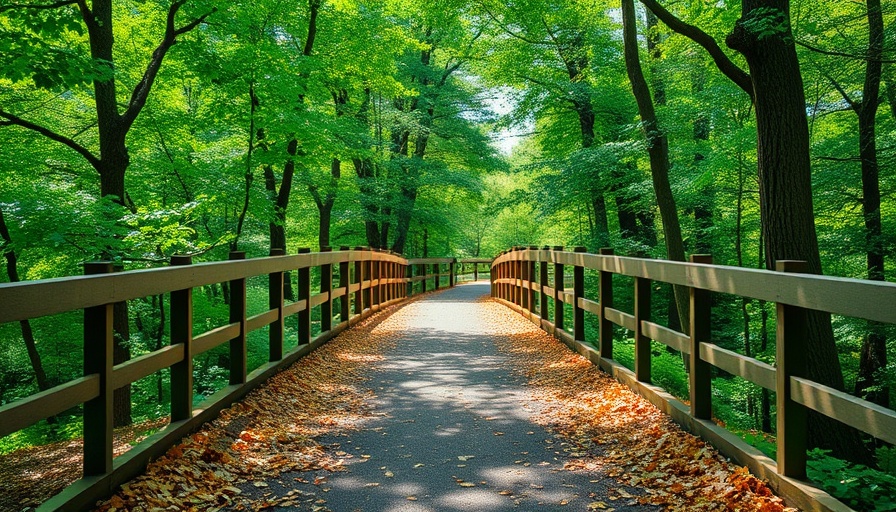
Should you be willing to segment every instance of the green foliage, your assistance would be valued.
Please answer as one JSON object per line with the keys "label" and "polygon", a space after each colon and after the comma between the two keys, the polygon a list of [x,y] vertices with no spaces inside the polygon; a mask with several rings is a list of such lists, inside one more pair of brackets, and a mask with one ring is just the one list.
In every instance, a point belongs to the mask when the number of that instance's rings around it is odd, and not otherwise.
{"label": "green foliage", "polygon": [[781,37],[792,42],[792,38],[789,37],[790,29],[790,20],[788,14],[781,9],[772,7],[758,7],[750,10],[741,23],[742,27],[755,38],[761,41],[767,38],[776,36]]}
{"label": "green foliage", "polygon": [[[862,465],[853,464],[829,456],[826,450],[814,449],[809,452],[808,469],[808,476],[826,491],[849,506],[859,511],[880,512],[893,510],[896,505],[896,475],[875,470]],[[887,457],[892,457],[892,449],[884,452]]]}

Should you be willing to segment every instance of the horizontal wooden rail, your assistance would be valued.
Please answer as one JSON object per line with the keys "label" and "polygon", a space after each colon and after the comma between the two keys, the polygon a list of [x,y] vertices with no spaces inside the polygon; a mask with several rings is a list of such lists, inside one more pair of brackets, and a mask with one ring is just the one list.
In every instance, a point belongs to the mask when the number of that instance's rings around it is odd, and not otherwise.
{"label": "horizontal wooden rail", "polygon": [[0,438],[29,426],[35,422],[35,417],[51,417],[99,396],[99,375],[89,375],[66,383],[0,407],[0,416],[3,420],[0,424]]}
{"label": "horizontal wooden rail", "polygon": [[[826,494],[803,483],[806,469],[806,409],[811,409],[889,443],[896,443],[896,412],[803,378],[805,351],[805,311],[814,310],[891,324],[896,323],[896,301],[896,283],[849,279],[800,273],[801,262],[779,262],[779,272],[712,265],[708,257],[696,256],[688,263],[615,256],[610,249],[597,254],[546,247],[542,248],[515,248],[498,255],[491,267],[492,295],[515,309],[638,391],[686,426],[716,443],[724,452],[760,475],[799,507],[814,510],[847,510],[844,506]],[[713,366],[775,392],[778,400],[778,456],[775,464],[734,436],[723,432],[711,420],[711,372]],[[776,367],[712,344],[709,334],[710,291],[778,303],[778,353]],[[684,405],[650,383],[650,341],[656,341],[690,356],[690,407]],[[653,322],[648,316],[652,281],[684,286],[692,289],[690,336]],[[633,373],[612,360],[614,324],[634,332],[635,343],[635,369]],[[635,285],[635,310],[632,314],[613,307],[613,274],[632,277]],[[597,340],[585,340],[584,313],[596,315],[599,331]],[[599,288],[590,292],[597,300],[585,298],[584,269],[597,272]],[[564,326],[562,303],[573,304],[573,329]],[[554,299],[554,319],[549,318],[548,300]],[[540,304],[536,312],[535,296]]]}
{"label": "horizontal wooden rail", "polygon": [[[92,428],[84,441],[84,478],[44,503],[42,510],[83,510],[141,471],[150,457],[157,457],[181,437],[262,382],[359,320],[385,307],[399,303],[415,293],[413,283],[431,281],[437,289],[445,276],[449,286],[455,285],[456,258],[427,258],[407,260],[395,254],[362,248],[332,251],[327,248],[315,254],[304,248],[293,256],[276,249],[270,257],[246,259],[243,253],[233,252],[229,261],[192,264],[191,257],[173,257],[171,267],[111,274],[111,263],[89,263],[90,275],[28,282],[0,284],[0,324],[79,310],[85,311],[85,376],[0,407],[0,436],[11,434],[42,420],[83,404],[85,431]],[[111,392],[169,367],[171,371],[171,425],[134,447],[126,455],[112,459],[111,415]],[[111,354],[113,338],[108,319],[114,303],[170,292],[171,344],[113,367],[107,357],[96,357],[96,352]],[[229,342],[230,346],[230,385],[198,406],[193,408],[192,360],[198,355]],[[192,289],[222,282],[230,283],[230,322],[193,336]],[[247,372],[247,334],[266,327],[269,335],[269,362],[253,372]],[[258,276],[267,276],[269,299],[264,310],[252,316],[247,315],[246,280]],[[299,345],[284,352],[284,318],[299,315]],[[294,271],[298,273],[299,301],[284,302],[284,274]],[[310,310],[321,308],[321,334],[311,339]],[[310,269],[319,268],[321,291],[311,294]],[[411,264],[427,267],[423,275],[411,276]],[[338,284],[333,278],[338,271]]]}
{"label": "horizontal wooden rail", "polygon": [[796,377],[791,377],[791,396],[797,402],[825,415],[861,430],[888,443],[896,444],[896,412],[812,381]]}
{"label": "horizontal wooden rail", "polygon": [[142,355],[114,367],[112,385],[114,390],[137,381],[156,372],[170,367],[184,359],[184,345],[178,344],[168,346],[154,352]]}
{"label": "horizontal wooden rail", "polygon": [[194,337],[192,341],[193,344],[192,351],[194,357],[202,353],[212,349],[238,336],[240,332],[240,323],[232,323],[208,331],[200,335]]}

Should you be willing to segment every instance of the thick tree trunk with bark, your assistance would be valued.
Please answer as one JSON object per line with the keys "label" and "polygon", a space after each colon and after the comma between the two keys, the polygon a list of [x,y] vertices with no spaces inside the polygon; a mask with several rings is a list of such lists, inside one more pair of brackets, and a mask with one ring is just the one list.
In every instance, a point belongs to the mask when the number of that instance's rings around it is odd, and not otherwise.
{"label": "thick tree trunk with bark", "polygon": [[[760,210],[763,236],[766,242],[766,267],[772,269],[778,260],[806,260],[810,272],[820,274],[822,270],[813,212],[808,128],[803,83],[791,31],[788,0],[743,0],[742,15],[726,41],[728,46],[744,55],[749,66],[754,98],[758,137],[757,148],[760,189]],[[809,378],[842,391],[844,384],[829,315],[810,310],[809,359]],[[834,450],[835,455],[852,459],[868,459],[861,456],[865,451],[857,432],[833,420],[814,414],[809,424],[811,444]],[[769,34],[768,27],[776,27],[778,31]]]}
{"label": "thick tree trunk with bark", "polygon": [[[126,194],[125,175],[129,165],[129,157],[126,138],[130,129],[144,107],[167,52],[177,42],[177,37],[194,29],[215,9],[179,28],[175,27],[175,18],[186,0],[177,0],[170,5],[165,21],[163,38],[152,54],[144,73],[134,88],[122,112],[116,91],[117,75],[114,62],[113,0],[95,0],[91,2],[61,2],[46,7],[67,9],[76,4],[87,31],[91,57],[98,65],[106,67],[107,73],[98,73],[93,83],[93,89],[99,150],[98,156],[73,139],[4,111],[0,109],[0,125],[16,125],[36,132],[49,139],[67,146],[83,157],[99,173],[101,196],[112,198],[121,205],[134,209]],[[114,364],[120,364],[128,355],[127,343],[129,335],[127,303],[115,305],[113,324],[115,335]],[[130,385],[115,391],[114,406],[115,425],[130,424]],[[105,248],[102,257],[110,259],[115,256],[110,248]],[[119,221],[120,214],[114,213],[113,221]]]}
{"label": "thick tree trunk with bark", "polygon": [[[654,188],[662,222],[667,256],[672,261],[685,261],[684,247],[676,204],[671,188],[669,177],[670,167],[667,138],[659,126],[649,88],[643,74],[640,63],[638,50],[635,14],[633,0],[622,0],[624,53],[626,69],[638,107],[641,120],[641,125],[646,137]],[[686,287],[676,286],[674,292],[676,307],[683,329],[688,325],[689,292]]]}
{"label": "thick tree trunk with bark", "polygon": [[313,198],[318,209],[319,215],[319,247],[331,247],[330,233],[332,214],[332,210],[335,203],[338,182],[341,177],[341,161],[337,158],[333,158],[331,162],[330,177],[330,181],[323,195],[316,185],[309,185],[309,191]]}

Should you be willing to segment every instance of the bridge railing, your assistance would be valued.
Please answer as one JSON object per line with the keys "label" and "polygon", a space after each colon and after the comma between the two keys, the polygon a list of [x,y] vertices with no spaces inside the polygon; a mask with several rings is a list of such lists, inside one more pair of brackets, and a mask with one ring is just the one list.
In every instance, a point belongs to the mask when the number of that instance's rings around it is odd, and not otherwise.
{"label": "bridge railing", "polygon": [[457,282],[476,281],[480,280],[480,274],[483,276],[489,276],[490,268],[493,259],[489,258],[466,258],[457,260],[456,278]]}
{"label": "bridge railing", "polygon": [[[609,248],[592,255],[581,248],[565,252],[562,247],[513,248],[497,257],[491,268],[492,294],[652,401],[681,424],[713,442],[715,446],[763,478],[802,507],[818,510],[819,503],[830,503],[821,509],[842,509],[842,504],[813,488],[799,482],[806,478],[807,444],[807,413],[810,409],[858,429],[887,443],[896,444],[896,412],[807,379],[808,310],[814,310],[890,324],[896,323],[896,284],[799,273],[805,266],[802,262],[778,261],[777,272],[713,265],[710,256],[694,255],[689,263],[614,256]],[[776,393],[777,433],[776,463],[712,422],[711,370],[712,365]],[[711,339],[711,293],[722,293],[777,303],[776,366],[718,347]],[[689,407],[651,384],[651,339],[686,354],[689,359]],[[690,315],[689,336],[653,322],[649,314],[653,281],[685,286],[690,289]],[[634,332],[634,373],[613,361],[613,325]],[[634,282],[634,311],[627,312],[614,308],[612,275],[630,276]],[[596,315],[599,326],[597,339],[585,339],[585,313]],[[598,272],[598,286],[596,290],[585,289],[584,269]],[[572,306],[572,319],[564,318],[564,303]],[[548,311],[549,297],[553,302],[553,312]],[[567,288],[571,270],[572,286]]]}
{"label": "bridge railing", "polygon": [[[342,247],[339,251],[302,249],[294,256],[275,249],[270,257],[245,259],[245,252],[231,252],[230,261],[193,264],[190,256],[173,256],[170,267],[114,273],[111,262],[86,263],[84,276],[0,284],[0,324],[80,310],[84,311],[84,375],[77,379],[0,407],[0,438],[75,407],[83,406],[83,478],[43,504],[45,510],[81,510],[140,473],[150,459],[160,456],[183,437],[255,387],[351,325],[378,310],[427,289],[426,282],[432,282],[436,290],[447,277],[447,286],[453,286],[455,259],[405,259],[395,254],[362,248]],[[164,369],[170,369],[171,424],[118,457],[113,457],[113,391]],[[169,293],[170,345],[113,366],[113,308],[116,303]],[[193,358],[223,344],[229,344],[229,384],[194,408]],[[229,323],[194,335],[192,292],[196,287],[229,283]],[[247,334],[268,326],[268,363],[250,372],[247,367]],[[247,278],[268,276],[268,308],[259,314],[247,315]],[[298,316],[297,346],[284,352],[284,320]],[[284,277],[287,272],[297,272],[297,301],[287,303],[284,299]],[[312,337],[311,309],[320,307],[320,333]],[[319,268],[319,290],[312,290],[311,269]]]}

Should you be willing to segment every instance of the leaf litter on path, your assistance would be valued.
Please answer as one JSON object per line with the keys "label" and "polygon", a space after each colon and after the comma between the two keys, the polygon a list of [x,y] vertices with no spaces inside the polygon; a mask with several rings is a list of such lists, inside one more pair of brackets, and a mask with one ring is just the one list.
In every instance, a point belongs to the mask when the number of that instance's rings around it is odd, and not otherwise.
{"label": "leaf litter on path", "polygon": [[[668,417],[651,404],[515,312],[492,299],[480,300],[492,319],[500,351],[509,354],[513,370],[527,379],[533,398],[540,406],[535,409],[534,420],[557,434],[569,459],[564,466],[565,471],[602,470],[622,484],[645,489],[648,494],[636,497],[620,487],[610,499],[633,499],[642,504],[658,505],[672,511],[713,511],[788,512],[797,510],[786,507],[782,499],[774,495],[770,488],[746,470],[729,462],[707,443],[683,431]],[[588,506],[592,510],[608,510],[612,508],[602,501],[595,501]]]}
{"label": "leaf litter on path", "polygon": [[[374,415],[369,403],[374,393],[364,385],[364,374],[401,335],[401,325],[392,325],[391,314],[396,307],[378,313],[346,331],[272,378],[241,401],[222,411],[216,419],[206,424],[196,433],[184,438],[164,455],[150,464],[144,474],[123,485],[115,495],[97,506],[99,512],[167,510],[211,511],[216,510],[261,510],[284,506],[326,511],[326,501],[315,494],[327,478],[317,477],[306,491],[294,489],[279,497],[269,490],[271,482],[283,473],[320,470],[332,472],[344,470],[344,460],[353,457],[344,451],[320,445],[316,440],[322,436],[355,429]],[[308,481],[297,478],[298,484]]]}
{"label": "leaf litter on path", "polygon": [[[170,509],[189,510],[260,510],[283,506],[325,511],[327,502],[314,493],[320,485],[276,496],[259,486],[252,494],[239,488],[253,489],[253,482],[268,482],[289,471],[340,471],[349,454],[336,448],[322,446],[314,439],[360,427],[365,420],[376,417],[369,404],[375,393],[364,386],[364,374],[402,334],[402,324],[385,314],[375,316],[345,332],[254,391],[149,466],[146,473],[125,485],[109,500],[99,504],[98,511]],[[663,506],[666,510],[790,512],[768,487],[745,470],[728,463],[709,446],[683,431],[653,406],[511,310],[488,298],[479,302],[492,320],[492,332],[501,350],[511,355],[513,369],[527,379],[536,411],[533,418],[556,435],[545,441],[567,452],[564,471],[603,471],[624,485],[646,489],[645,495],[635,496],[622,488],[611,489],[609,498],[592,495],[589,510],[613,510],[613,505],[631,502]],[[459,480],[460,487],[473,487],[477,484]],[[416,501],[416,495],[406,495],[407,501]],[[315,485],[326,481],[315,477]]]}

